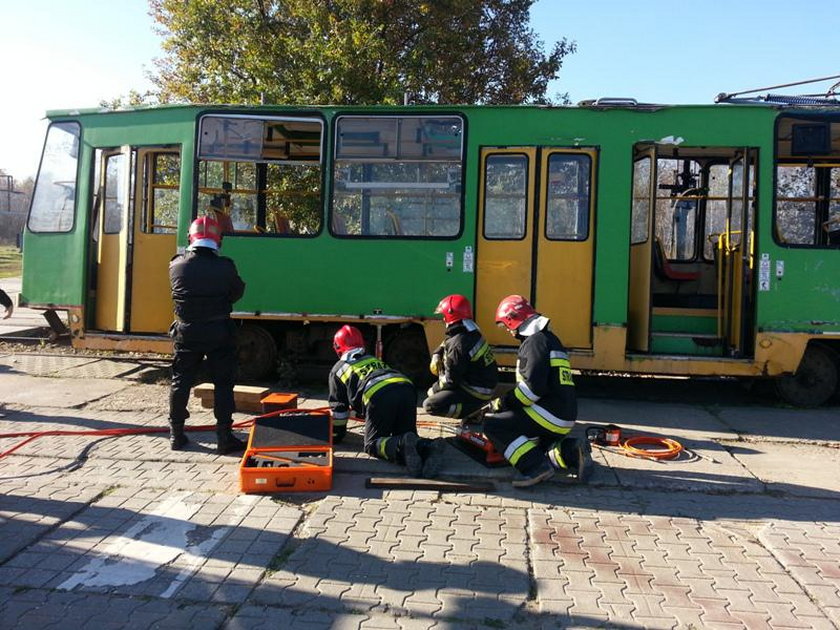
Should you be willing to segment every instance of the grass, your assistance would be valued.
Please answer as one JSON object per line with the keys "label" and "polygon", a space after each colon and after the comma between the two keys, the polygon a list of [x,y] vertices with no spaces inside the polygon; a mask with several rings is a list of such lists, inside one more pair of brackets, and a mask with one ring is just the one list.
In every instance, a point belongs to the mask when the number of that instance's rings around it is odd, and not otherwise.
{"label": "grass", "polygon": [[17,277],[21,275],[22,267],[22,259],[20,251],[14,245],[0,245],[0,278]]}

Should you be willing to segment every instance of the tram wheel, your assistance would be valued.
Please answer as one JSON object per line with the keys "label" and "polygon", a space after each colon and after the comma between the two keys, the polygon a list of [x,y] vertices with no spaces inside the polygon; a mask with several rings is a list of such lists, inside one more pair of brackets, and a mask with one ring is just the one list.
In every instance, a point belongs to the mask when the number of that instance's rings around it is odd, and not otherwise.
{"label": "tram wheel", "polygon": [[826,403],[834,394],[840,382],[840,364],[831,350],[820,345],[809,345],[795,374],[780,377],[776,379],[776,391],[782,399],[792,405],[800,407],[815,407]]}
{"label": "tram wheel", "polygon": [[420,330],[408,328],[400,331],[390,338],[384,347],[384,359],[387,364],[403,373],[411,379],[418,389],[425,390],[431,383],[433,378],[428,368],[430,359],[428,348],[425,338]]}
{"label": "tram wheel", "polygon": [[264,327],[254,324],[244,324],[238,329],[237,338],[238,377],[243,380],[259,380],[273,376],[277,366],[277,348],[274,338]]}

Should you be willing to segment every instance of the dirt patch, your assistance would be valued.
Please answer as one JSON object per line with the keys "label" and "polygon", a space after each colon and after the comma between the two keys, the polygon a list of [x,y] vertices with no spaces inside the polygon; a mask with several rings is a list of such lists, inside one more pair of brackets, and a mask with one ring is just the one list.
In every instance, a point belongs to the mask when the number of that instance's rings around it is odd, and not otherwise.
{"label": "dirt patch", "polygon": [[[169,389],[168,385],[150,384],[136,384],[89,404],[86,408],[99,411],[143,411],[153,415],[163,414],[168,415],[169,410],[168,405]],[[198,398],[191,396],[188,405],[189,413],[196,413],[204,411]]]}

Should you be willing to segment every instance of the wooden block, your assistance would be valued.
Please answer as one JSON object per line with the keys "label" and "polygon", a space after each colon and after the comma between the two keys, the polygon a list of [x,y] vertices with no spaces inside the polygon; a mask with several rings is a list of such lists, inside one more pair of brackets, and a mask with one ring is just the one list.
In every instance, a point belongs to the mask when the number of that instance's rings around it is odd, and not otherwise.
{"label": "wooden block", "polygon": [[[250,413],[262,413],[262,406],[261,399],[265,397],[270,391],[268,388],[262,387],[239,385],[234,385],[234,399],[236,411]],[[194,395],[200,399],[203,408],[212,408],[214,403],[214,385],[211,383],[202,383],[194,387]]]}
{"label": "wooden block", "polygon": [[445,492],[487,492],[496,490],[495,484],[486,482],[458,482],[428,479],[401,478],[391,477],[374,477],[366,479],[366,488],[398,489],[411,490],[431,490]]}

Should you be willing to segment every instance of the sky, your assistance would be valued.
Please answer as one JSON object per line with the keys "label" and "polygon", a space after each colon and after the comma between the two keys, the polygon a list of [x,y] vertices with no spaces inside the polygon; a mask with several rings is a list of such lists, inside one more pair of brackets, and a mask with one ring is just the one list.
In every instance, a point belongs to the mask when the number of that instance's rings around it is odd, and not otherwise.
{"label": "sky", "polygon": [[[840,61],[835,50],[840,24],[840,0],[706,0],[700,3],[683,0],[537,0],[531,9],[531,24],[547,49],[564,37],[577,43],[577,52],[565,58],[559,79],[550,85],[549,96],[567,92],[572,103],[599,97],[630,97],[642,102],[712,104],[717,93],[739,91],[840,74]],[[155,69],[153,60],[162,54],[146,0],[0,0],[0,79],[4,88],[0,107],[0,168],[21,180],[36,173],[46,125],[43,118],[47,110],[98,106],[100,102],[151,88],[147,75]],[[826,89],[838,79],[812,85],[773,91],[780,93],[811,93]]]}

